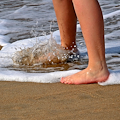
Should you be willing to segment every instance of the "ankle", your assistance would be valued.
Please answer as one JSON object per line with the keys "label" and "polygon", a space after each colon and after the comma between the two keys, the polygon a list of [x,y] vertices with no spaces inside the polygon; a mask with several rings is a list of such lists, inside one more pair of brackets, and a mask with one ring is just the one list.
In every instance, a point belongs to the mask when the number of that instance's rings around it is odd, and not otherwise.
{"label": "ankle", "polygon": [[93,70],[97,72],[98,71],[104,71],[102,70],[107,71],[108,71],[108,69],[106,63],[107,62],[101,61],[97,61],[99,62],[95,62],[93,63],[88,65],[88,68]]}
{"label": "ankle", "polygon": [[77,46],[75,42],[71,42],[73,43],[68,43],[70,44],[66,43],[68,44],[62,43],[61,46],[63,47],[67,50],[71,50],[77,48]]}

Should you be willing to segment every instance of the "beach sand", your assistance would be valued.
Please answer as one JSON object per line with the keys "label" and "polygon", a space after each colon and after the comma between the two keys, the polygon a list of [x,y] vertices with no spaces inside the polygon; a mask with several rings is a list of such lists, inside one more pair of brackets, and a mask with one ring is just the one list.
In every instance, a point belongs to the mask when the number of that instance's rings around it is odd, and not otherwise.
{"label": "beach sand", "polygon": [[59,83],[42,84],[40,83],[31,83],[25,82],[27,83],[17,82],[2,82],[1,80],[0,85],[0,120],[120,120],[120,85],[105,86],[101,86],[97,84],[81,85],[67,85]]}

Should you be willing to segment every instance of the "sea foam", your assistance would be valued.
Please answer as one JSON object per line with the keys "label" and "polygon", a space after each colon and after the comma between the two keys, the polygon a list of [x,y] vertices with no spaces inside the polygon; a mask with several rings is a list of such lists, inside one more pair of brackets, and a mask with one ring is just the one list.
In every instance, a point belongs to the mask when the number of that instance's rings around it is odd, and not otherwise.
{"label": "sea foam", "polygon": [[[24,71],[17,71],[8,69],[7,67],[10,66],[14,65],[12,58],[16,52],[26,48],[26,49],[29,48],[33,47],[33,45],[35,45],[37,39],[37,42],[40,42],[50,38],[50,35],[46,35],[48,36],[42,36],[35,38],[31,38],[18,41],[11,43],[9,43],[9,38],[5,38],[4,36],[1,36],[0,43],[3,47],[4,46],[0,52],[0,81],[11,81],[28,82],[46,83],[49,83],[60,82],[60,78],[63,77],[73,74],[80,71],[80,70],[59,71],[55,72],[45,73],[28,73]],[[120,84],[120,70],[108,70],[110,71],[110,75],[107,81],[106,82],[98,83],[100,85],[107,85]],[[112,41],[110,42],[108,42],[105,44],[106,48],[106,57],[108,56],[109,58],[109,55],[117,53],[118,55],[120,52],[120,41],[115,41],[117,42]],[[60,44],[60,35],[59,31],[55,31],[54,33],[53,31],[53,38],[56,40],[57,44]],[[110,18],[116,15],[120,15],[120,10],[119,10],[112,13],[105,15],[104,14],[104,19]],[[88,51],[87,50],[86,48],[81,49],[79,48],[81,54],[82,54]],[[80,28],[80,25],[77,25],[77,30],[81,29]],[[112,34],[107,34],[107,37],[110,37],[111,35]],[[1,28],[2,29],[4,29],[3,25]],[[1,23],[2,25],[2,22]],[[113,33],[112,35],[113,36]]]}

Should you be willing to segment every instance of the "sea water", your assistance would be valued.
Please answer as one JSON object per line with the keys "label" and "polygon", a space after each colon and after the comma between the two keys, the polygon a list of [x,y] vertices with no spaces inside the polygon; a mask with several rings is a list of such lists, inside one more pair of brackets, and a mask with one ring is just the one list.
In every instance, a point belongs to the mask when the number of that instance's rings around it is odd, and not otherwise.
{"label": "sea water", "polygon": [[[68,59],[68,55],[60,46],[60,34],[58,28],[57,22],[54,11],[52,1],[50,0],[44,0],[36,1],[38,0],[14,1],[15,0],[9,1],[5,0],[0,2],[0,46],[4,46],[0,52],[0,81],[8,81],[31,82],[35,82],[48,83],[59,82],[61,77],[65,77],[65,76],[73,74],[87,67],[88,62],[88,58],[87,51],[81,29],[78,22],[77,29],[77,47],[80,53],[80,60],[78,61],[66,62],[66,59]],[[105,33],[106,61],[111,74],[110,75],[107,81],[103,83],[98,83],[101,85],[120,84],[120,0],[114,1],[107,1],[99,0],[103,13],[104,20],[105,26]],[[44,60],[39,62],[41,64],[27,64],[32,62],[26,62],[25,63],[26,59],[31,61],[35,54],[29,55],[37,50],[39,54],[40,52],[45,53],[47,50],[47,54],[51,49],[55,51],[61,51],[60,61],[64,55],[65,60],[65,61],[59,62],[59,64],[44,64]],[[52,63],[50,59],[47,60]],[[52,31],[52,37],[50,36]],[[55,52],[55,56],[58,54]]]}

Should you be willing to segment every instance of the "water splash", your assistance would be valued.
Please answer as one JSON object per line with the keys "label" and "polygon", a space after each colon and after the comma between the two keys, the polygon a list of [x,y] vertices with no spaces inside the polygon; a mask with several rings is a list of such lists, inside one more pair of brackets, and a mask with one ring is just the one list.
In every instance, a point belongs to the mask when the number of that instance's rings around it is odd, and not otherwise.
{"label": "water splash", "polygon": [[69,57],[69,56],[70,51],[69,50],[65,50],[61,45],[57,44],[51,33],[51,35],[50,39],[47,40],[47,39],[42,42],[38,43],[36,43],[33,47],[29,48],[22,49],[21,51],[17,51],[12,58],[13,62],[17,64],[24,65],[28,65],[43,64],[48,64],[61,63],[67,61],[67,60]]}
{"label": "water splash", "polygon": [[[50,23],[50,36],[52,36],[48,39],[46,36],[46,33],[44,31],[40,34],[39,35],[36,31],[36,28],[38,28],[38,21],[36,21],[36,23],[32,28],[31,32],[34,36],[36,41],[35,45],[32,46],[34,47],[21,49],[21,51],[17,51],[12,58],[13,62],[20,65],[30,65],[28,66],[39,64],[54,64],[63,63],[67,61],[79,60],[80,56],[79,57],[79,53],[77,49],[77,46],[75,46],[75,48],[71,50],[67,50],[62,47],[61,45],[57,44],[56,40],[53,37],[53,35],[51,31],[52,31],[52,26],[54,22],[54,20],[53,19]],[[45,40],[40,42],[39,41],[37,36],[40,36],[41,35],[45,36]]]}

